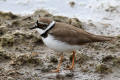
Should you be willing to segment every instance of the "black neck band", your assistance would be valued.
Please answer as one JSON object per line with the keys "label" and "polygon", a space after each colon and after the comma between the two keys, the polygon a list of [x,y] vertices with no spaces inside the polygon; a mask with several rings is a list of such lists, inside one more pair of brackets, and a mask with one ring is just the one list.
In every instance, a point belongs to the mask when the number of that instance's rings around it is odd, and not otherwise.
{"label": "black neck band", "polygon": [[42,34],[40,35],[44,38],[46,38],[48,36],[48,32],[56,25],[54,23],[51,27]]}

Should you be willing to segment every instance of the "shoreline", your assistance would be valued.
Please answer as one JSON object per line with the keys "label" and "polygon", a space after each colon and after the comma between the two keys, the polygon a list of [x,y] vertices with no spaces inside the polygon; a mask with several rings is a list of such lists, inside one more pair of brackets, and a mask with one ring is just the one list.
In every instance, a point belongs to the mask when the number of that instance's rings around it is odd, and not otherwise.
{"label": "shoreline", "polygon": [[[35,31],[32,31],[28,29],[35,24],[33,23],[40,17],[49,17],[55,20],[56,21],[64,22],[68,24],[70,24],[88,31],[96,33],[92,31],[96,30],[97,33],[105,36],[105,33],[101,33],[100,29],[97,31],[97,25],[91,22],[89,24],[81,21],[77,18],[70,18],[63,16],[56,16],[52,14],[51,14],[47,11],[43,10],[39,10],[34,13],[34,14],[26,16],[21,16],[15,15],[11,13],[0,13],[0,64],[0,79],[4,80],[9,79],[14,80],[18,79],[25,80],[31,79],[29,80],[58,80],[62,79],[69,80],[80,80],[78,79],[86,80],[84,79],[93,80],[114,80],[114,79],[118,80],[120,79],[120,75],[118,75],[120,72],[119,67],[120,69],[120,56],[119,58],[120,52],[120,37],[119,35],[117,41],[101,43],[96,43],[85,45],[85,48],[77,51],[76,58],[76,62],[75,69],[74,71],[64,70],[64,68],[70,64],[71,64],[71,53],[66,53],[64,54],[64,58],[63,65],[62,65],[60,73],[50,73],[50,70],[55,69],[57,65],[59,57],[59,56],[58,52],[56,52],[46,47],[41,40],[41,38],[39,34]],[[108,25],[102,24],[105,25],[104,27]],[[87,26],[91,26],[90,28]],[[111,34],[107,34],[106,35],[110,35]],[[107,32],[107,30],[104,31]]]}

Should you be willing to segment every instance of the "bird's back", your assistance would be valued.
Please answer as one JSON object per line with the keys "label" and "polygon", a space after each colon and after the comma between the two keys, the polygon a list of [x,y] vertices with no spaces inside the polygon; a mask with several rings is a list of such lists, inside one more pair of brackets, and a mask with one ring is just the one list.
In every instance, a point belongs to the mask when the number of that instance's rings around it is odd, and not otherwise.
{"label": "bird's back", "polygon": [[87,43],[95,42],[99,42],[108,41],[112,39],[112,37],[109,37],[97,35],[92,34],[81,29],[65,23],[56,22],[55,26],[54,27],[54,28],[48,33],[52,35],[57,39],[64,42],[68,43],[72,45],[81,45]]}

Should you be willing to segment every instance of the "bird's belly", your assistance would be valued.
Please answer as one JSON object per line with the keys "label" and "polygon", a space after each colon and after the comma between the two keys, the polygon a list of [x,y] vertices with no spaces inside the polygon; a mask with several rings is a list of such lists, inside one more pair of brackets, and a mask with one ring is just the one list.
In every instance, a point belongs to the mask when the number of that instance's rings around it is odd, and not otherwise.
{"label": "bird's belly", "polygon": [[42,38],[43,41],[45,45],[54,50],[57,51],[63,52],[64,51],[71,51],[80,49],[80,46],[74,45],[70,45],[64,42],[57,40],[55,40],[55,38],[53,36],[49,35],[45,38]]}

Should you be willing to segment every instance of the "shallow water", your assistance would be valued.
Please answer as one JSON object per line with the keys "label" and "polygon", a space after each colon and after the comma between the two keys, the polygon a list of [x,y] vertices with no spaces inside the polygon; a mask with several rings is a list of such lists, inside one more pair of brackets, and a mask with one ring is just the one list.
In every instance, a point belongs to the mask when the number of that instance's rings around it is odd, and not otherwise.
{"label": "shallow water", "polygon": [[69,2],[73,1],[71,0],[38,0],[5,0],[0,0],[0,11],[3,11],[8,12],[8,11],[12,12],[16,14],[25,15],[31,14],[35,11],[39,9],[44,9],[50,12],[55,15],[61,15],[71,17],[75,17],[80,19],[80,21],[88,23],[88,24],[91,23],[95,24],[96,28],[93,27],[95,26],[86,26],[87,30],[90,32],[97,34],[111,35],[115,36],[120,34],[120,13],[119,15],[120,9],[120,1],[118,0],[74,0],[75,4],[72,8],[69,3]]}

